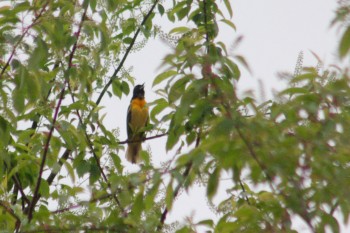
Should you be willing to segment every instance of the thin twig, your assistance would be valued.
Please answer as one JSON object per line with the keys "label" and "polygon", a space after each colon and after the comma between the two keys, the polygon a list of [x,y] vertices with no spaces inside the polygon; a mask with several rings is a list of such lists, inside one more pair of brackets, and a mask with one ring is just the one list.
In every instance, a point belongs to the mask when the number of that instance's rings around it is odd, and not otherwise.
{"label": "thin twig", "polygon": [[250,204],[250,202],[248,198],[247,193],[243,184],[241,180],[239,178],[239,182],[242,190],[244,194],[244,197],[246,201],[248,204],[249,206]]}
{"label": "thin twig", "polygon": [[[182,175],[183,177],[183,181],[178,184],[174,191],[173,195],[173,199],[175,199],[186,180],[192,167],[192,162],[189,162],[186,167],[186,169]],[[163,212],[160,219],[160,223],[157,228],[157,229],[159,232],[162,228],[166,219],[169,209],[166,207]],[[198,147],[201,140],[201,132],[200,129],[197,135],[195,147],[196,148]]]}
{"label": "thin twig", "polygon": [[94,198],[90,200],[86,201],[82,201],[76,204],[60,209],[56,210],[57,211],[52,211],[51,214],[57,214],[61,213],[75,209],[79,208],[86,205],[87,204],[96,203],[94,202],[100,201],[111,197],[116,194],[114,192],[113,194],[109,194],[101,195],[100,197]]}
{"label": "thin twig", "polygon": [[[71,150],[70,151],[69,149],[65,151],[60,158],[58,162],[60,168],[61,166],[62,168],[63,162],[67,160],[70,154]],[[51,172],[48,178],[47,177],[47,181],[48,185],[51,185],[53,181],[57,174],[57,172]]]}
{"label": "thin twig", "polygon": [[0,206],[2,206],[5,210],[8,213],[14,218],[16,219],[15,228],[15,232],[18,232],[21,224],[21,221],[19,217],[13,210],[13,209],[10,208],[8,204],[7,204],[3,201],[0,200]]}
{"label": "thin twig", "polygon": [[[182,175],[184,179],[183,178],[183,182],[180,182],[175,189],[173,195],[173,199],[175,199],[179,193],[180,190],[182,186],[187,178],[192,167],[192,162],[190,162],[186,167],[186,169]],[[157,228],[157,231],[160,231],[162,228],[166,219],[168,212],[169,211],[167,207],[166,207],[163,212],[160,219],[160,223]]]}
{"label": "thin twig", "polygon": [[[160,0],[156,0],[155,2],[148,13],[143,20],[139,28],[135,34],[133,38],[131,43],[125,53],[121,62],[111,77],[109,83],[105,86],[103,90],[99,96],[96,102],[96,106],[99,105],[102,98],[104,94],[113,81],[116,77],[116,76],[122,67],[125,61],[135,42],[139,33],[140,29],[140,27],[144,25],[147,21],[147,20],[152,13],[156,5],[159,1]],[[62,164],[67,159],[70,152],[68,149],[62,154],[67,156],[61,156],[60,161],[62,161]],[[53,172],[49,176],[51,183],[55,177],[58,174]],[[120,144],[124,144],[129,142],[127,140],[125,141],[120,142]],[[92,110],[87,118],[89,118],[90,117],[93,110]],[[150,138],[146,138],[146,140],[152,139]]]}
{"label": "thin twig", "polygon": [[208,19],[207,12],[208,14],[207,5],[207,1],[205,0],[203,0],[203,13],[204,17],[205,33],[205,39],[206,43],[207,53],[208,54],[210,53],[210,49],[209,42],[210,44],[208,25]]}
{"label": "thin twig", "polygon": [[54,115],[52,124],[46,141],[40,167],[39,174],[36,185],[32,200],[29,207],[28,212],[28,221],[30,222],[32,218],[34,209],[34,207],[38,199],[39,191],[40,186],[44,167],[46,160],[47,155],[49,148],[51,137],[52,137],[56,122],[58,117],[58,113],[64,96],[66,84],[65,80],[64,85],[64,86],[61,91],[58,103],[56,107]]}
{"label": "thin twig", "polygon": [[168,135],[167,131],[166,133],[164,133],[152,136],[137,140],[126,140],[118,142],[120,144],[132,143],[137,142],[142,142],[148,140],[150,140],[162,137]]}
{"label": "thin twig", "polygon": [[2,69],[0,75],[0,79],[1,79],[6,70],[10,63],[15,53],[17,48],[20,44],[29,31],[36,23],[43,14],[47,5],[49,4],[49,1],[47,1],[47,2],[42,8],[38,15],[34,18],[33,22],[27,27],[26,28],[23,33],[14,46],[11,52],[10,56],[7,61],[3,68]]}
{"label": "thin twig", "polygon": [[[92,153],[97,165],[104,180],[106,182],[109,189],[112,190],[111,185],[101,165],[100,160],[96,153],[95,152],[92,141],[91,140],[86,130],[86,128],[81,116],[80,112],[77,109],[76,112],[79,120],[79,124],[84,127],[82,127],[84,131],[85,138],[90,149]],[[121,210],[123,214],[125,212],[117,196],[115,195],[113,195],[113,197],[117,204]],[[73,104],[75,103],[75,98],[72,90],[69,84],[68,87],[71,97]]]}
{"label": "thin twig", "polygon": [[[47,155],[49,148],[50,142],[55,126],[56,120],[57,122],[58,115],[64,96],[68,79],[66,79],[61,90],[58,103],[56,107],[54,115],[52,124],[45,144],[44,149],[43,155],[40,167],[39,174],[36,185],[32,200],[28,209],[28,221],[30,222],[33,216],[33,214],[34,208],[40,196],[39,195],[39,190],[41,182],[44,167],[46,160]],[[76,39],[69,57],[69,64],[67,70],[72,69],[70,68],[74,65],[72,63],[75,52],[77,48],[77,44],[80,34],[82,26],[86,16],[87,10],[87,3],[79,25],[78,30],[76,34]]]}
{"label": "thin twig", "polygon": [[110,78],[109,82],[106,84],[95,103],[96,103],[97,106],[101,102],[102,98],[109,87],[117,76],[128,56],[128,55],[130,52],[135,43],[139,33],[140,33],[142,25],[143,27],[146,22],[151,15],[156,5],[158,4],[159,0],[155,0],[154,3],[147,14],[144,18],[134,35],[131,42],[124,55],[121,61]]}
{"label": "thin twig", "polygon": [[21,233],[49,233],[47,232],[53,233],[72,232],[90,232],[94,231],[103,232],[123,232],[125,231],[121,231],[120,227],[106,227],[100,226],[102,227],[90,226],[85,226],[87,227],[81,226],[73,226],[71,227],[65,227],[67,228],[61,227],[49,227],[34,229],[36,230],[21,231]]}

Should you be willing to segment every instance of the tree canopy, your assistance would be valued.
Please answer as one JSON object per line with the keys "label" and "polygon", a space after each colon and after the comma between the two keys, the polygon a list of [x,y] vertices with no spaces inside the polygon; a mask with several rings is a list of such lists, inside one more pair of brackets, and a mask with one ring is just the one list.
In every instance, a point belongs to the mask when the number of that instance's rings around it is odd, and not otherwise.
{"label": "tree canopy", "polygon": [[[234,54],[217,37],[223,25],[231,30],[235,38],[235,25],[232,19],[234,4],[228,0],[175,0],[171,1],[149,0],[33,0],[29,1],[6,1],[0,8],[0,174],[0,228],[12,232],[194,232],[201,226],[209,232],[295,232],[291,224],[297,216],[306,224],[311,232],[340,231],[340,225],[346,224],[350,214],[350,156],[350,145],[347,133],[350,128],[350,96],[349,67],[341,64],[348,62],[350,57],[350,1],[341,1],[332,23],[341,33],[338,49],[339,63],[329,67],[303,67],[301,54],[294,74],[286,74],[287,88],[277,93],[275,98],[262,103],[255,97],[239,97],[236,86],[241,74],[241,70],[248,67],[244,57]],[[151,123],[144,130],[152,134],[144,140],[156,140],[166,136],[165,150],[177,152],[161,167],[152,164],[152,149],[142,152],[143,162],[138,172],[127,173],[123,161],[126,143],[116,129],[110,129],[104,125],[101,100],[108,97],[118,99],[128,98],[134,84],[132,73],[124,64],[132,52],[138,52],[150,38],[159,37],[173,45],[172,53],[158,59],[163,71],[151,79],[159,98],[149,103]],[[205,185],[208,203],[218,215],[218,219],[204,219],[198,222],[166,222],[167,215],[176,205],[175,201],[181,191],[190,189],[197,183]],[[223,173],[232,177],[227,198],[214,202]],[[155,25],[157,20],[166,21],[166,27]],[[344,222],[335,216],[341,215]]]}

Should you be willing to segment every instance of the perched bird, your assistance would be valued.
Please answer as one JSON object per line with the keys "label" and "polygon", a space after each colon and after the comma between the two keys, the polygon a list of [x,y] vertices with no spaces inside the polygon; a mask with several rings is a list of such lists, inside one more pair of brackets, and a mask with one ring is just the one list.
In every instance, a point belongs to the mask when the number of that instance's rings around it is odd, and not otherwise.
{"label": "perched bird", "polygon": [[128,109],[127,118],[127,127],[128,141],[136,141],[128,143],[126,154],[126,158],[129,162],[134,163],[140,162],[140,153],[142,149],[141,143],[144,137],[144,133],[140,130],[147,125],[149,117],[148,108],[146,104],[145,97],[144,84],[140,85],[136,85],[133,91],[133,95]]}

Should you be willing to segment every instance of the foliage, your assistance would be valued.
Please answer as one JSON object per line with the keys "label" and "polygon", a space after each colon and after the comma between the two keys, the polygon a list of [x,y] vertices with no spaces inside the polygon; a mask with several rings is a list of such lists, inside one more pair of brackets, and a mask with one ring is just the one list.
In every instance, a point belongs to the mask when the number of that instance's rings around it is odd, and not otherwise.
{"label": "foliage", "polygon": [[[118,1],[110,0],[52,1],[34,0],[30,1],[16,1],[0,8],[0,51],[2,55],[0,62],[0,174],[2,178],[0,189],[0,228],[13,232],[45,232],[84,231],[111,232],[153,232],[160,231],[195,232],[199,226],[204,226],[210,232],[293,232],[291,224],[295,216],[300,217],[313,232],[323,232],[329,227],[335,232],[339,232],[339,220],[333,216],[339,211],[346,220],[350,214],[348,189],[350,182],[348,130],[350,126],[349,73],[347,69],[323,69],[304,67],[300,56],[295,75],[289,75],[289,87],[277,94],[276,99],[259,104],[253,97],[242,98],[236,95],[236,84],[240,77],[240,66],[248,66],[243,57],[231,54],[223,43],[217,39],[221,24],[236,30],[231,20],[233,12],[230,0],[175,1],[143,0]],[[160,97],[151,103],[150,117],[153,124],[148,130],[162,133],[145,139],[150,141],[167,135],[166,151],[177,149],[178,154],[161,167],[152,166],[148,151],[143,154],[144,162],[139,172],[127,174],[120,158],[124,153],[124,141],[120,141],[117,131],[104,127],[101,100],[106,94],[121,99],[129,94],[134,81],[124,64],[131,51],[138,52],[149,38],[159,36],[168,39],[174,46],[174,51],[163,59],[163,71],[152,80]],[[182,189],[189,189],[198,181],[206,186],[209,205],[218,213],[219,219],[204,219],[200,222],[179,224],[166,222],[167,213],[176,206],[175,200]],[[339,45],[339,58],[350,59],[350,26],[346,21],[350,6],[343,0],[333,24],[345,26]],[[226,199],[217,204],[213,202],[224,172],[232,175],[232,183]],[[166,35],[154,22],[160,19],[175,24]],[[90,199],[81,201],[82,193],[88,193]],[[81,184],[88,181],[88,187]]]}

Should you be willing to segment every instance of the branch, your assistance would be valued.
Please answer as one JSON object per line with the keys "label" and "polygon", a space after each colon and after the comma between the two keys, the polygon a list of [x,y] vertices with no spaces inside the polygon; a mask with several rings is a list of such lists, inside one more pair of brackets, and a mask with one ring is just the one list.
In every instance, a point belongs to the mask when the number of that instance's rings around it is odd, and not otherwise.
{"label": "branch", "polygon": [[57,214],[61,213],[75,209],[79,208],[87,204],[96,203],[94,202],[100,201],[111,197],[116,194],[115,193],[113,194],[106,194],[101,196],[97,198],[94,198],[88,201],[82,201],[78,203],[65,208],[59,209],[55,211],[52,211],[51,214]]}
{"label": "branch", "polygon": [[0,200],[0,206],[2,206],[7,213],[9,213],[12,217],[16,219],[15,228],[15,232],[18,232],[21,224],[21,220],[20,220],[19,216],[17,216],[15,212],[8,206],[8,204],[3,201]]}
{"label": "branch", "polygon": [[[191,162],[187,164],[186,169],[182,175],[184,178],[183,182],[179,183],[175,189],[173,194],[173,198],[174,200],[177,196],[182,186],[187,178],[192,167],[192,162]],[[165,208],[162,214],[160,219],[160,223],[157,228],[157,231],[160,231],[162,228],[166,219],[168,212],[168,208]]]}
{"label": "branch", "polygon": [[30,202],[30,201],[25,194],[22,187],[18,174],[14,174],[14,176],[12,178],[15,184],[22,196],[22,198],[28,205]]}
{"label": "branch", "polygon": [[57,120],[59,110],[62,103],[63,97],[64,97],[65,89],[67,81],[64,81],[64,86],[61,91],[58,103],[56,107],[54,115],[52,124],[45,144],[44,149],[43,155],[40,167],[39,174],[36,185],[32,200],[29,207],[28,212],[28,221],[30,222],[32,218],[33,214],[34,207],[38,199],[39,191],[40,186],[44,167],[47,155],[49,148],[50,142],[54,129],[55,124]]}
{"label": "branch", "polygon": [[[54,115],[53,120],[44,148],[43,156],[40,167],[39,174],[36,185],[32,200],[29,207],[28,212],[28,221],[30,222],[33,216],[33,213],[35,205],[40,197],[39,192],[42,176],[45,163],[51,139],[58,116],[58,113],[64,97],[64,95],[68,81],[68,79],[66,79],[64,83],[64,85],[60,93],[58,104],[57,104]],[[79,38],[82,26],[86,16],[87,10],[87,4],[85,8],[80,22],[78,30],[76,34],[76,39],[69,57],[69,64],[67,70],[68,71],[72,66],[72,61],[77,47],[77,43]]]}
{"label": "branch", "polygon": [[164,133],[148,137],[144,138],[145,139],[135,140],[128,140],[120,141],[119,144],[124,144],[138,142],[142,142],[148,140],[150,140],[162,137],[168,135],[167,131],[166,133]]}
{"label": "branch", "polygon": [[[186,169],[183,174],[182,176],[184,177],[183,182],[180,182],[175,189],[173,194],[173,198],[174,200],[177,196],[180,190],[180,189],[185,182],[187,178],[192,167],[192,162],[189,162],[186,167]],[[168,208],[165,208],[162,214],[160,219],[160,223],[157,228],[157,231],[160,231],[162,228],[166,219],[168,212]],[[198,147],[201,140],[201,131],[200,129],[197,135],[195,147],[196,148]]]}
{"label": "branch", "polygon": [[273,186],[272,183],[273,182],[272,178],[268,172],[268,169],[264,163],[263,163],[259,160],[257,155],[251,144],[248,140],[243,134],[238,125],[235,126],[235,127],[238,134],[241,139],[246,146],[251,156],[256,162],[265,175],[269,182],[270,186],[270,188],[274,191],[276,191]]}
{"label": "branch", "polygon": [[245,199],[248,205],[250,205],[251,204],[248,198],[247,193],[243,184],[239,176],[239,182],[242,190],[244,194]]}
{"label": "branch", "polygon": [[[68,148],[62,155],[58,162],[59,163],[59,167],[62,167],[63,163],[67,160],[71,151]],[[53,181],[57,174],[58,173],[53,172],[52,171],[47,179],[47,183],[50,185],[51,185]]]}
{"label": "branch", "polygon": [[[30,201],[25,194],[19,178],[18,173],[16,173],[12,178],[16,186],[16,187],[20,192],[22,196],[22,209],[24,209],[24,202],[25,202],[29,205],[30,205]],[[35,118],[32,122],[31,130],[35,131],[38,126],[38,121],[35,120]],[[51,87],[48,92],[45,99],[45,103],[47,101],[51,93],[52,89],[52,87]],[[56,62],[52,70],[55,70],[57,67],[58,69],[59,64],[60,63]],[[13,204],[15,204],[17,200],[17,198],[15,198],[13,202]],[[39,114],[37,114],[37,117],[39,118],[42,116]],[[31,138],[34,134],[34,131],[30,136]],[[29,141],[26,145],[27,146],[29,145]],[[51,83],[54,79],[50,81]],[[49,184],[51,184],[50,182]],[[60,164],[60,161],[59,162]]]}
{"label": "branch", "polygon": [[[159,1],[160,0],[156,0],[155,2],[148,13],[144,18],[140,26],[136,32],[132,40],[123,57],[121,62],[113,74],[110,78],[110,80],[104,88],[100,95],[95,103],[97,104],[95,105],[99,105],[103,96],[111,84],[122,67],[135,42],[140,31],[140,27],[144,25],[147,21],[147,20],[153,11],[156,5]],[[69,150],[66,150],[63,155],[68,155],[66,156],[62,156],[60,160],[63,161],[67,159],[70,152]],[[58,174],[52,172],[49,177],[48,182],[50,179],[51,183],[55,177]],[[128,142],[127,140],[125,141],[120,142],[120,144],[124,144]],[[90,117],[93,110],[89,114],[88,118]],[[149,138],[151,139],[153,138],[151,137]]]}
{"label": "branch", "polygon": [[120,227],[106,227],[100,226],[102,227],[89,226],[83,227],[85,226],[73,226],[71,227],[64,228],[56,227],[48,227],[36,229],[35,230],[21,231],[21,233],[36,233],[61,232],[90,232],[94,231],[101,232],[124,232],[122,231],[121,231]]}
{"label": "branch", "polygon": [[[78,117],[79,121],[79,124],[83,127],[85,138],[92,153],[100,172],[109,189],[112,190],[111,185],[100,163],[99,157],[97,155],[94,150],[93,144],[86,130],[86,128],[79,111],[76,108],[76,113]],[[121,209],[122,213],[124,213],[124,210],[117,196],[115,195],[113,195],[113,197],[117,204],[120,209]],[[69,83],[68,82],[68,87],[71,97],[73,103],[75,103],[75,98],[73,92]]]}
{"label": "branch", "polygon": [[209,42],[210,44],[208,29],[208,24],[207,7],[207,1],[205,0],[203,0],[203,11],[204,17],[205,33],[205,38],[206,42],[207,54],[209,54],[210,50]]}
{"label": "branch", "polygon": [[109,82],[106,84],[95,103],[96,103],[97,106],[101,102],[102,98],[109,87],[117,76],[117,75],[122,67],[128,56],[137,38],[142,26],[145,24],[152,13],[156,5],[158,4],[159,0],[155,0],[154,3],[151,8],[147,14],[144,18],[137,30],[133,38],[122,59],[120,63],[110,78]]}
{"label": "branch", "polygon": [[47,2],[42,8],[38,15],[36,15],[36,16],[31,24],[27,27],[26,28],[21,36],[14,46],[12,50],[9,58],[4,66],[1,71],[0,75],[0,79],[1,79],[5,71],[9,65],[14,55],[17,48],[24,38],[30,29],[35,25],[38,20],[42,15],[44,12],[46,7],[49,3],[49,1],[47,1]]}

